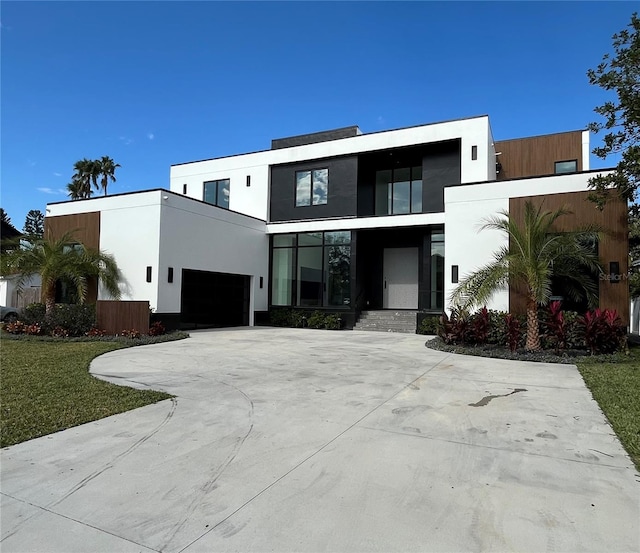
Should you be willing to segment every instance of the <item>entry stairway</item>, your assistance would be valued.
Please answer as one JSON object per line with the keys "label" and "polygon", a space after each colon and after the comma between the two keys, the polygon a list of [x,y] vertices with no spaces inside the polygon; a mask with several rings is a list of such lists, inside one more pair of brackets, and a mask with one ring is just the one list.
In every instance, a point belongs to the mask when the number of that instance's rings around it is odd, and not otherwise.
{"label": "entry stairway", "polygon": [[405,333],[415,334],[417,323],[417,311],[405,310],[377,310],[375,311],[363,311],[355,325],[353,330]]}

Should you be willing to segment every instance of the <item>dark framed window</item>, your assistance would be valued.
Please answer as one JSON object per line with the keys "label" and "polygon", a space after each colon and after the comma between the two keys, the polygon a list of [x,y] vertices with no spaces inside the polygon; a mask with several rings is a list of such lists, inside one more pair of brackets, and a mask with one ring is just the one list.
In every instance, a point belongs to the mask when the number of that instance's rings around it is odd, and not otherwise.
{"label": "dark framed window", "polygon": [[555,174],[559,174],[577,172],[577,160],[567,160],[563,161],[556,161],[554,165],[554,170]]}
{"label": "dark framed window", "polygon": [[296,185],[295,202],[296,207],[301,207],[315,205],[326,205],[328,193],[328,168],[315,169],[302,171],[297,171],[295,174]]}
{"label": "dark framed window", "polygon": [[430,287],[429,310],[442,310],[444,307],[444,248],[444,232],[440,230],[435,230],[431,232],[430,243]]}
{"label": "dark framed window", "polygon": [[203,201],[210,204],[226,209],[229,209],[230,186],[230,179],[219,179],[221,180],[208,181],[203,183]]}
{"label": "dark framed window", "polygon": [[400,168],[376,171],[375,215],[384,215],[418,213],[422,213],[422,166]]}
{"label": "dark framed window", "polygon": [[347,307],[351,304],[350,288],[351,231],[335,231],[277,235],[272,238],[271,304],[275,306],[324,307]]}

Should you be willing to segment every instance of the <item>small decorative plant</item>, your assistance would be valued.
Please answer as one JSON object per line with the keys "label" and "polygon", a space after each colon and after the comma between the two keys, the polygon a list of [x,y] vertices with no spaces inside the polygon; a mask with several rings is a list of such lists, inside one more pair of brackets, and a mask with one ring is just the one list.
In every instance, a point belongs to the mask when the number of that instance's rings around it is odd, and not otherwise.
{"label": "small decorative plant", "polygon": [[518,347],[521,337],[521,328],[520,321],[516,317],[511,314],[507,314],[505,317],[506,339],[506,344],[509,348],[511,352],[515,352]]}
{"label": "small decorative plant", "polygon": [[156,321],[150,326],[148,334],[150,336],[157,336],[162,335],[166,333],[166,330],[164,326],[161,321]]}

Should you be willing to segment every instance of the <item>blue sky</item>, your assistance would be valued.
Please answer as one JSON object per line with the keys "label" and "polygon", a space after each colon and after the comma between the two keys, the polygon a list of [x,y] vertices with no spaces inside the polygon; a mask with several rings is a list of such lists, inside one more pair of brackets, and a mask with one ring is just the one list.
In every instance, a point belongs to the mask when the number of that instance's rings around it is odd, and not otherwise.
{"label": "blue sky", "polygon": [[[45,210],[46,203],[65,200],[74,162],[85,157],[93,159],[108,155],[121,165],[109,194],[169,186],[170,164],[267,149],[271,139],[356,124],[368,132],[489,113],[495,140],[580,129],[599,117],[592,110],[608,98],[604,92],[588,83],[585,71],[596,66],[611,48],[611,35],[627,26],[637,2],[152,2],[1,2],[1,162],[0,203],[20,230],[29,209]],[[615,165],[592,158],[593,168]]]}

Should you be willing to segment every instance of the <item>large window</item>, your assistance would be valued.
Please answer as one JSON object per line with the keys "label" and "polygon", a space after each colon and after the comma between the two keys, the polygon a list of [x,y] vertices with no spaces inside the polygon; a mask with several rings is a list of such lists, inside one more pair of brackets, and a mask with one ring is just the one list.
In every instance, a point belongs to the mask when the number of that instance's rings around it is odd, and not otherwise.
{"label": "large window", "polygon": [[422,166],[376,171],[375,211],[377,215],[406,214],[422,212]]}
{"label": "large window", "polygon": [[442,310],[444,307],[444,233],[440,231],[434,231],[431,233],[430,246],[430,292],[429,309],[434,310]]}
{"label": "large window", "polygon": [[328,168],[317,169],[295,172],[296,184],[296,207],[301,207],[313,205],[323,205],[327,204],[328,187]]}
{"label": "large window", "polygon": [[226,209],[229,209],[230,184],[230,179],[222,179],[220,180],[208,181],[203,183],[203,200],[207,203]]}
{"label": "large window", "polygon": [[272,305],[287,305],[305,307],[345,307],[350,305],[350,271],[351,233],[346,231],[278,235],[273,237],[272,276]]}

